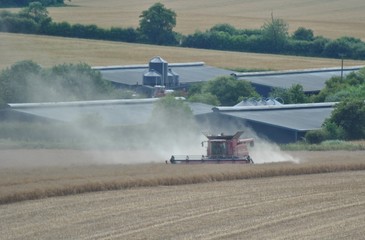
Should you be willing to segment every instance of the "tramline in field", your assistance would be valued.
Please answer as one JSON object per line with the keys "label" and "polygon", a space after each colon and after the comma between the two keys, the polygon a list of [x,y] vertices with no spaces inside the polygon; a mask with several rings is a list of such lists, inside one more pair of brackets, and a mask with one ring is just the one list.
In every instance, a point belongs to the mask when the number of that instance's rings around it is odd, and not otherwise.
{"label": "tramline in field", "polygon": [[207,143],[207,154],[199,156],[200,155],[172,155],[170,159],[170,163],[175,164],[206,164],[212,163],[216,164],[225,163],[231,163],[248,164],[253,163],[253,161],[249,154],[248,145],[253,146],[254,144],[254,138],[240,139],[240,137],[243,133],[243,131],[239,131],[233,135],[224,135],[223,133],[218,135],[210,135],[204,134],[209,140],[201,143],[204,148],[205,144],[203,143]]}

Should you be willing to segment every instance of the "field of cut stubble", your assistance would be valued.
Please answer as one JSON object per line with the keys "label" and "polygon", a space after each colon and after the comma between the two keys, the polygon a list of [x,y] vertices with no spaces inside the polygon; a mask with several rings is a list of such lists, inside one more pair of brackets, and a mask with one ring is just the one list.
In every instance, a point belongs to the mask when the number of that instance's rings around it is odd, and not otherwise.
{"label": "field of cut stubble", "polygon": [[[109,162],[105,165],[98,161],[106,156],[93,153],[65,150],[2,150],[2,163],[6,163],[4,156],[13,160],[1,169],[0,194],[2,200],[7,199],[6,195],[13,197],[14,202],[0,205],[0,235],[2,239],[362,239],[365,233],[365,164],[363,151],[303,152],[288,152],[292,156],[302,161],[298,164],[290,163],[270,163],[254,165],[223,165],[177,166],[160,163],[150,163],[126,165]],[[23,196],[36,200],[14,199]],[[16,156],[27,156],[27,160],[17,158]],[[48,165],[42,162],[48,158]]]}

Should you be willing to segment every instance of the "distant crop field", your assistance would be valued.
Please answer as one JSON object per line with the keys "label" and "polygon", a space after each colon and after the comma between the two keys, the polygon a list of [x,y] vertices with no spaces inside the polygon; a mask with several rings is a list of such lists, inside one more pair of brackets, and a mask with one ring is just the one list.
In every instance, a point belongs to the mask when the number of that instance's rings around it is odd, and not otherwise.
{"label": "distant crop field", "polygon": [[[340,67],[340,60],[263,54],[258,54],[191,49],[111,42],[28,35],[0,33],[0,69],[10,66],[16,62],[23,60],[32,60],[47,67],[59,64],[83,62],[93,66],[115,65],[146,64],[153,56],[160,56],[169,62],[185,62],[202,61],[209,65],[224,68],[271,70],[299,69],[329,67]],[[314,30],[314,34],[334,38],[346,35],[365,39],[365,31],[363,31],[365,24],[365,2],[361,0],[337,1],[282,0],[276,1],[267,0],[257,1],[250,1],[232,0],[228,1],[208,0],[196,1],[188,0],[186,1],[159,1],[167,7],[174,10],[177,14],[177,27],[173,30],[186,34],[192,33],[197,30],[204,31],[218,23],[229,23],[238,28],[260,28],[271,16],[271,12],[278,18],[284,19],[290,26],[290,32],[301,26]],[[65,1],[70,7],[48,8],[51,17],[55,22],[66,21],[71,23],[94,24],[103,27],[139,27],[139,15],[155,3],[155,1],[147,0],[130,1],[108,0],[73,0],[69,2]],[[345,66],[354,66],[365,65],[365,61],[359,61],[345,60]],[[12,11],[17,11],[20,9],[8,9]]]}
{"label": "distant crop field", "polygon": [[[69,63],[86,63],[92,66],[125,65],[136,64],[147,64],[150,59],[155,56],[160,56],[170,63],[196,62],[204,62],[208,65],[217,67],[235,69],[233,68],[282,70],[291,69],[302,69],[326,67],[341,67],[341,61],[337,59],[317,58],[278,55],[231,52],[197,49],[138,44],[78,39],[18,34],[0,33],[0,69],[4,69],[19,61],[26,60],[32,60],[45,67],[50,67],[58,64]],[[344,60],[344,66],[361,66],[365,65],[365,61]]]}
{"label": "distant crop field", "polygon": [[[300,26],[312,29],[316,35],[321,35],[331,38],[337,38],[344,35],[356,37],[365,40],[365,33],[364,29],[365,23],[365,2],[361,0],[335,1],[291,0],[279,0],[275,1],[269,0],[254,1],[250,0],[231,0],[227,1],[215,0],[204,0],[196,1],[192,0],[176,1],[161,0],[160,2],[177,13],[177,25],[175,30],[184,34],[190,34],[197,30],[204,31],[219,23],[228,23],[233,25],[238,28],[244,28],[248,29],[259,28],[271,17],[272,12],[274,17],[284,19],[289,25],[290,31],[294,31]],[[56,21],[68,21],[73,23],[94,24],[106,27],[114,26],[123,27],[137,27],[139,23],[139,16],[143,10],[147,9],[157,1],[151,0],[123,1],[115,0],[72,0],[72,2],[67,4],[74,6],[69,8],[50,8],[49,11],[52,18]]]}
{"label": "distant crop field", "polygon": [[[365,233],[365,175],[364,151],[306,152],[288,152],[291,156],[300,159],[300,163],[272,163],[252,165],[167,165],[163,163],[137,164],[128,165],[118,164],[102,164],[96,159],[107,161],[107,153],[98,155],[94,152],[75,152],[68,150],[8,150],[1,152],[0,185],[0,194],[3,201],[5,195],[27,193],[30,200],[39,194],[54,193],[47,198],[0,205],[1,239],[253,239],[362,239]],[[131,153],[125,153],[118,156],[133,159]],[[118,184],[124,183],[129,185],[118,188]],[[87,193],[86,188],[97,192]],[[155,159],[150,154],[146,158]]]}

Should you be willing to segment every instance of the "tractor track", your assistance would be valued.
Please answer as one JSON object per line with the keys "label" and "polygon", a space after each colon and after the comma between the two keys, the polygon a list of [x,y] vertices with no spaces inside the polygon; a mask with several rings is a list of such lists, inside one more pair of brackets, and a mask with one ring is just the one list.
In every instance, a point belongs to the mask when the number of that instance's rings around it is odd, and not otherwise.
{"label": "tractor track", "polygon": [[[249,227],[230,232],[217,235],[211,238],[205,238],[211,240],[217,239],[234,238],[239,238],[239,236],[246,235],[243,233],[247,232],[265,228],[271,227],[275,225],[277,226],[281,223],[293,221],[302,218],[307,218],[311,216],[316,216],[340,210],[345,210],[349,209],[353,207],[358,207],[365,206],[365,201],[360,203],[350,204],[338,206],[325,208],[320,210],[316,210],[295,214],[289,216],[278,218],[278,219],[262,223],[259,223],[254,226]],[[352,219],[362,219],[365,217],[362,215],[358,216],[352,217]],[[340,221],[343,222],[349,222],[350,219]],[[319,228],[323,228],[329,224],[325,224],[326,225]],[[363,214],[365,211],[361,211]]]}
{"label": "tractor track", "polygon": [[328,239],[352,238],[357,239],[364,235],[365,197],[365,171],[360,171],[348,172],[245,180],[177,186],[134,189],[93,193],[22,202],[0,206],[0,236],[4,239],[195,239],[242,239],[242,237],[252,239],[311,239],[315,238]]}

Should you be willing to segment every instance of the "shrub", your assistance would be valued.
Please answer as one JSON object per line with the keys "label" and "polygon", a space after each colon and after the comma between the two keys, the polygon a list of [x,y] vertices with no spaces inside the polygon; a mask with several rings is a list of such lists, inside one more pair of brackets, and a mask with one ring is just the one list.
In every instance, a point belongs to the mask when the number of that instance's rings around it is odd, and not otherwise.
{"label": "shrub", "polygon": [[34,20],[25,18],[21,18],[17,17],[7,16],[8,17],[0,18],[0,31],[4,32],[19,33],[37,33],[39,30],[39,24],[37,24]]}
{"label": "shrub", "polygon": [[325,140],[326,138],[326,133],[322,130],[311,130],[313,131],[309,131],[305,134],[305,138],[308,143],[313,144],[318,144]]}
{"label": "shrub", "polygon": [[9,68],[4,70],[0,74],[0,97],[3,102],[10,103],[23,102],[21,103],[32,102],[65,101],[84,100],[109,99],[122,98],[131,97],[126,92],[115,88],[109,81],[103,79],[100,72],[96,71],[86,64],[69,64],[57,65],[50,69],[43,69],[37,64],[31,61],[23,61],[15,64]]}
{"label": "shrub", "polygon": [[337,104],[328,121],[343,129],[344,133],[346,139],[355,139],[353,140],[365,138],[365,104],[364,100],[346,100]]}

